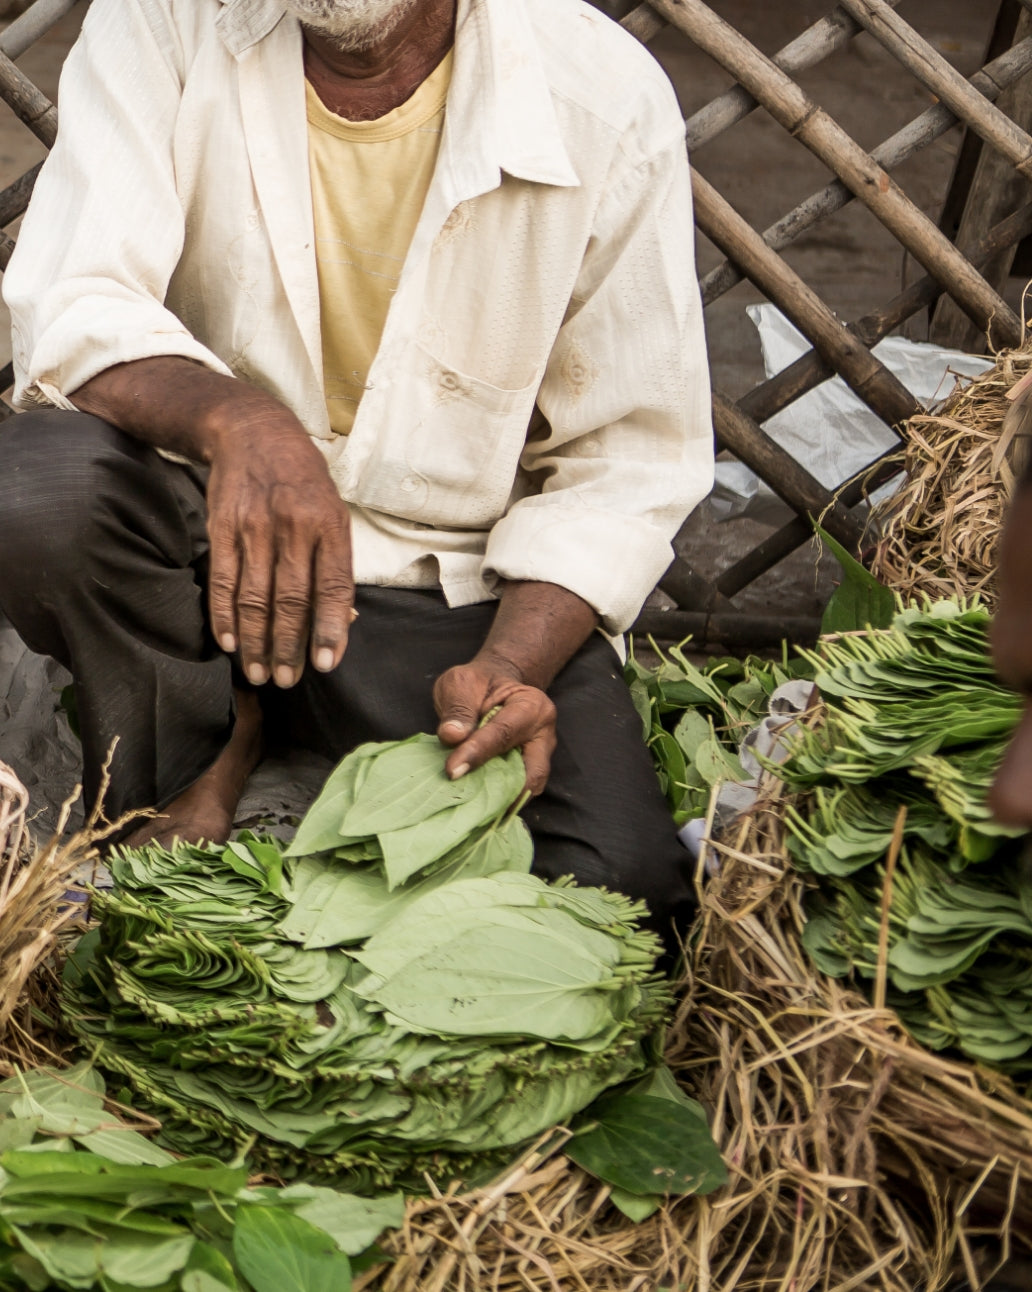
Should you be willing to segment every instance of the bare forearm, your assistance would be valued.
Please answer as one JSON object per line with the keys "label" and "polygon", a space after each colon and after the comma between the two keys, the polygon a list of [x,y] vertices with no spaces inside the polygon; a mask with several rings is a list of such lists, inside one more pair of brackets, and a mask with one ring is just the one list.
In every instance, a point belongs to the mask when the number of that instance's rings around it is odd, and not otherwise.
{"label": "bare forearm", "polygon": [[305,430],[289,410],[271,395],[243,381],[220,374],[180,356],[162,356],[112,366],[91,379],[71,395],[72,402],[83,411],[100,417],[127,433],[155,447],[172,451],[198,462],[212,463],[221,434],[230,428],[238,434],[250,428],[268,428],[274,423],[279,434],[305,436]]}
{"label": "bare forearm", "polygon": [[504,585],[494,623],[477,658],[506,668],[522,683],[546,690],[556,675],[583,644],[598,624],[598,617],[594,609],[576,594],[558,585],[542,582],[518,582]]}

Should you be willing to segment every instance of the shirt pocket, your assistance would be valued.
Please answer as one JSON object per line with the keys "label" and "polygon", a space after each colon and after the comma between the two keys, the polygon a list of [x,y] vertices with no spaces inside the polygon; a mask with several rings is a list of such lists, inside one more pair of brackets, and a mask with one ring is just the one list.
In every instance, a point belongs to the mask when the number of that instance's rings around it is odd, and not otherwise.
{"label": "shirt pocket", "polygon": [[541,376],[519,388],[502,388],[454,367],[416,343],[402,374],[394,373],[384,401],[386,414],[371,431],[375,439],[361,473],[356,501],[374,509],[429,525],[451,529],[486,530],[503,515],[511,495]]}

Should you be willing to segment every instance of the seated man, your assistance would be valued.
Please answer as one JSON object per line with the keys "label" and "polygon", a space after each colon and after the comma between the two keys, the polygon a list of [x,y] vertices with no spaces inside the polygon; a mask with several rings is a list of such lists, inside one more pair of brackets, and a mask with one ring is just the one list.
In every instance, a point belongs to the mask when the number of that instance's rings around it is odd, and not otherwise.
{"label": "seated man", "polygon": [[580,0],[94,0],[61,81],[61,135],[42,173],[4,287],[13,316],[19,416],[2,430],[0,605],[31,648],[61,660],[74,675],[89,798],[99,793],[102,763],[116,738],[105,805],[108,816],[155,804],[165,814],[132,837],[224,839],[265,735],[339,757],[359,743],[437,729],[453,777],[512,747],[525,756],[538,872],[605,884],[646,900],[660,926],[690,899],[690,881],[609,641],[627,628],[670,558],[670,537],[711,484],[713,441],[682,122],[669,82],[638,43]]}

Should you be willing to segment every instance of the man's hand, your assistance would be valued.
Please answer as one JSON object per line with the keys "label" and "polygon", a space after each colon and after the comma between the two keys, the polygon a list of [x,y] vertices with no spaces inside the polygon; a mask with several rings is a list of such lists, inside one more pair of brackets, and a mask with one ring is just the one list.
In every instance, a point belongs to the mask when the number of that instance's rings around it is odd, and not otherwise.
{"label": "man's hand", "polygon": [[[470,663],[452,668],[438,678],[434,688],[434,702],[441,720],[438,729],[438,737],[446,745],[457,746],[449,756],[445,765],[448,775],[457,778],[495,756],[516,748],[521,749],[526,769],[526,788],[533,796],[541,793],[548,779],[551,757],[556,744],[555,725],[555,706],[542,689],[522,683],[504,667],[479,656]],[[481,728],[480,721],[497,706],[498,712]]]}
{"label": "man's hand", "polygon": [[[544,790],[556,741],[556,710],[545,692],[556,675],[585,641],[598,623],[594,609],[571,591],[553,584],[525,582],[504,585],[495,620],[482,649],[470,663],[452,668],[438,678],[434,690],[434,701],[440,720],[438,735],[443,744],[457,746],[446,760],[446,771],[454,778],[515,747],[522,750],[527,775],[526,788],[535,796]],[[480,728],[480,720],[497,707],[499,711]]]}
{"label": "man's hand", "polygon": [[300,679],[308,646],[313,666],[326,673],[338,665],[345,649],[354,601],[348,513],[331,480],[323,458],[302,428],[296,431],[286,419],[276,418],[237,428],[222,437],[212,457],[208,491],[208,525],[211,544],[210,599],[212,630],[226,652],[237,650],[250,683],[261,686],[271,675],[278,686],[290,687]]}
{"label": "man's hand", "polygon": [[300,678],[307,648],[313,665],[322,672],[335,669],[345,650],[352,615],[353,589],[348,512],[333,483],[324,459],[295,415],[274,397],[245,382],[215,373],[189,360],[169,356],[116,365],[84,384],[72,397],[76,407],[103,418],[141,441],[209,465],[208,526],[211,545],[210,602],[213,633],[224,651],[238,650],[249,681],[258,686],[272,677],[279,686],[291,686]]}
{"label": "man's hand", "polygon": [[1032,482],[1026,480],[1016,491],[1001,540],[999,566],[999,604],[992,628],[992,644],[994,660],[1001,679],[1028,697],[1023,718],[1008,748],[991,790],[989,802],[994,815],[1004,823],[1032,827]]}

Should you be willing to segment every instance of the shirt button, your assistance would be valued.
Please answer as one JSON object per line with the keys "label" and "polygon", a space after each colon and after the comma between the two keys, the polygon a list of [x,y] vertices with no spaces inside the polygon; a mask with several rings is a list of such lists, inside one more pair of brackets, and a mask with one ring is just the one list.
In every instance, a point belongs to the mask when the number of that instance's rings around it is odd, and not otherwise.
{"label": "shirt button", "polygon": [[415,476],[409,475],[404,478],[401,482],[401,489],[407,493],[413,493],[418,487],[418,481]]}

